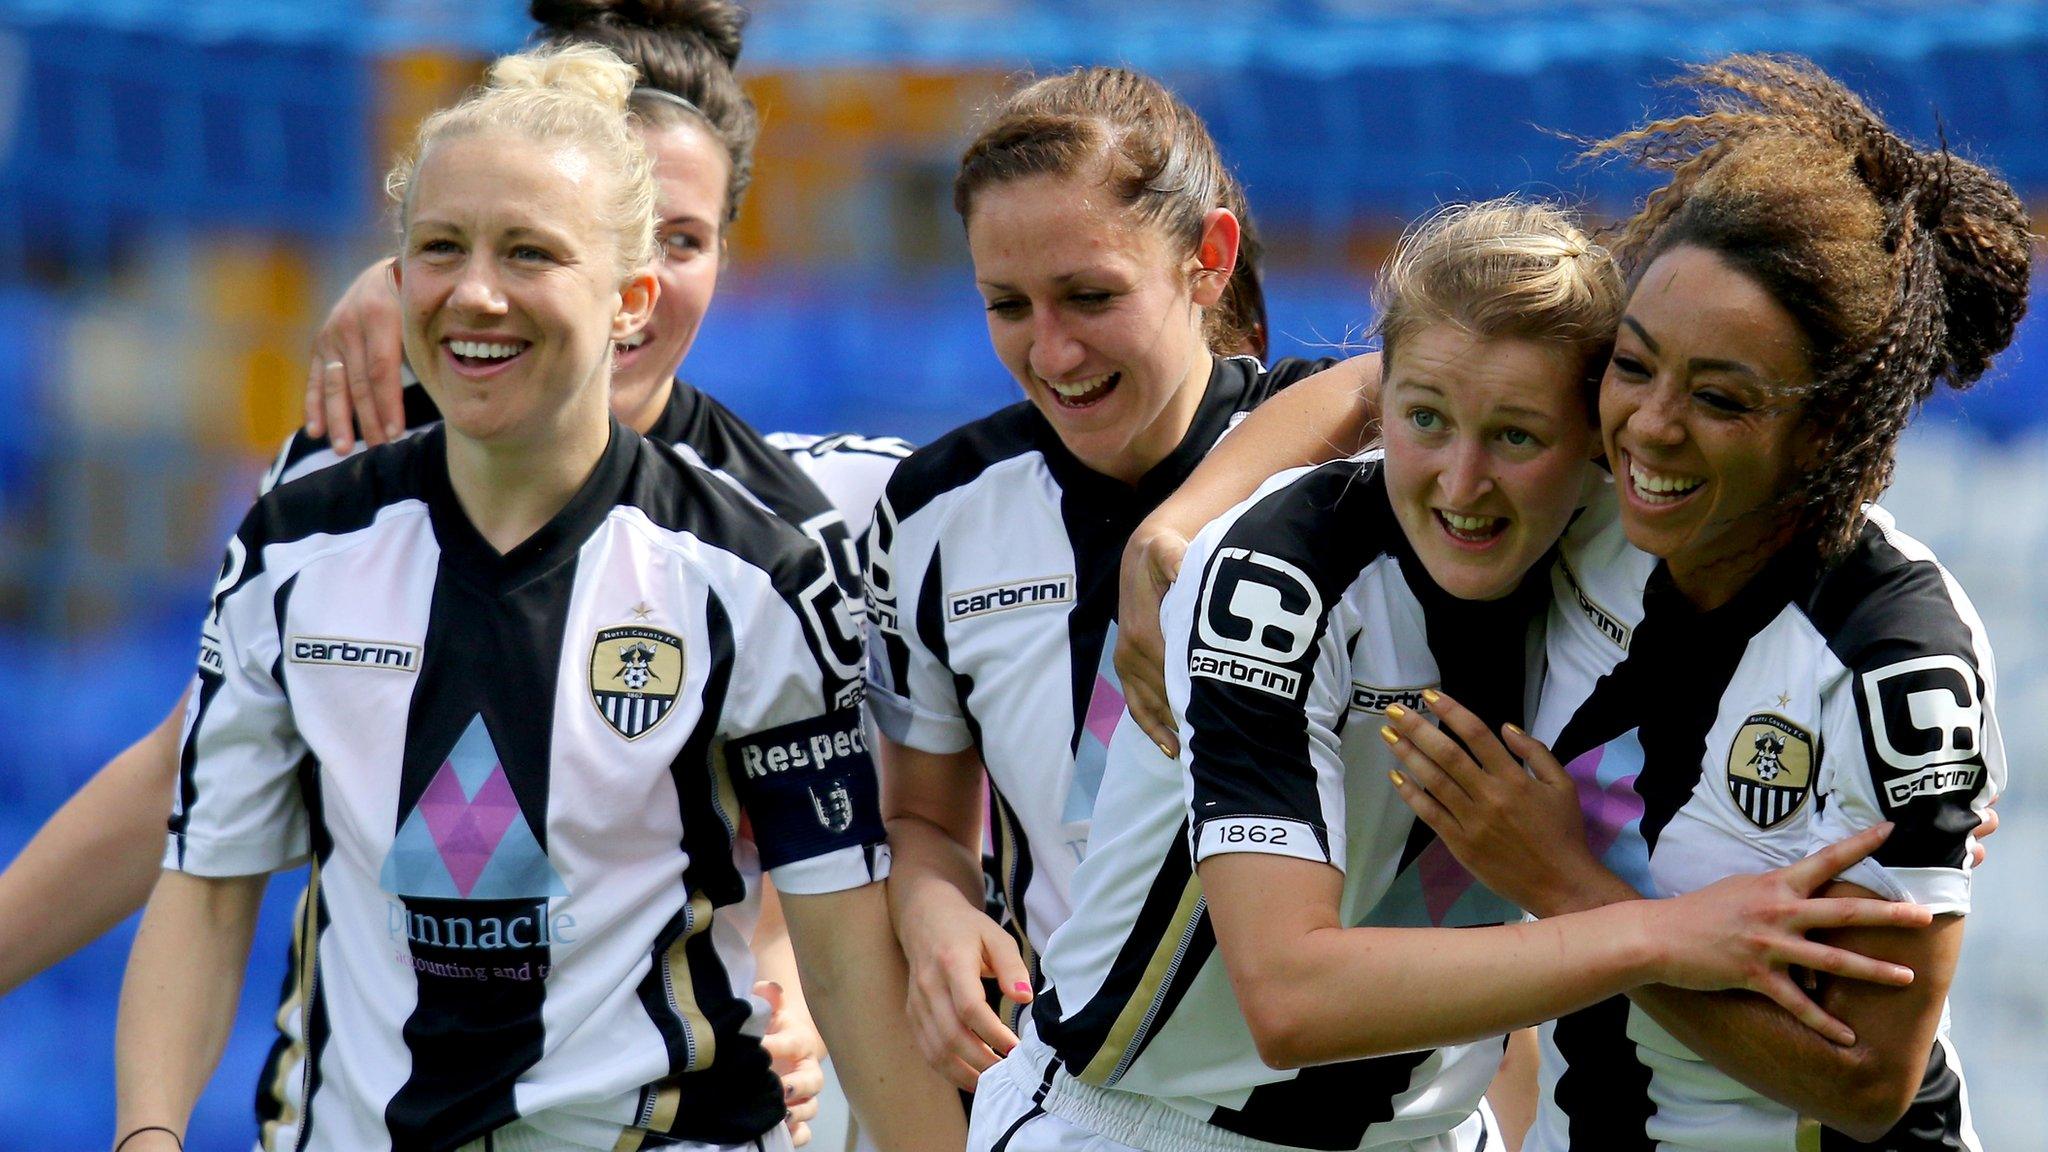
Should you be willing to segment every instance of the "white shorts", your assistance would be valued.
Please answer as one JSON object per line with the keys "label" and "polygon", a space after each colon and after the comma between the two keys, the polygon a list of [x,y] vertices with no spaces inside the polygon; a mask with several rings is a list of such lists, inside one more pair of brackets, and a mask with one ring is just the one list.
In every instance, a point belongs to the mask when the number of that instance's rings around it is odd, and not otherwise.
{"label": "white shorts", "polygon": [[[1114,1109],[1126,1129],[1148,1134],[1147,1146],[1137,1147],[1103,1135],[1047,1108],[1060,1106],[1053,1084],[1057,1063],[1042,1069],[1028,1058],[1027,1047],[1035,1044],[1035,1034],[980,1077],[970,1118],[967,1152],[1217,1152],[1225,1145],[1234,1152],[1283,1152],[1279,1146],[1252,1140],[1211,1127],[1154,1099],[1108,1089],[1092,1089],[1096,1103],[1109,1096],[1126,1098]],[[1502,1147],[1490,1108],[1482,1101],[1478,1110],[1452,1131],[1421,1140],[1375,1147],[1374,1152],[1496,1152]]]}

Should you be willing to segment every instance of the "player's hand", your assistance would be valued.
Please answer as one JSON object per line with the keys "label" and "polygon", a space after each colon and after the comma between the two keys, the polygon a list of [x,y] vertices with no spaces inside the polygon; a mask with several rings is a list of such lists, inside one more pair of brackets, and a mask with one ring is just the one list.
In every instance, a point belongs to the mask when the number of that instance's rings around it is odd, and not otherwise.
{"label": "player's hand", "polygon": [[1502,896],[1537,915],[1551,915],[1572,907],[1575,898],[1605,872],[1587,844],[1577,785],[1544,745],[1509,724],[1499,738],[1474,714],[1441,692],[1426,692],[1424,700],[1443,725],[1440,730],[1415,711],[1390,705],[1382,736],[1393,732],[1392,746],[1405,771],[1395,780],[1396,791],[1474,877]]}
{"label": "player's hand", "polygon": [[773,1071],[781,1078],[786,1115],[785,1122],[795,1146],[802,1147],[811,1140],[810,1121],[816,1117],[824,1081],[822,1062],[826,1055],[825,1043],[807,1010],[787,997],[782,985],[773,981],[756,981],[752,990],[769,1004],[772,1014],[762,1045],[771,1058]]}
{"label": "player's hand", "polygon": [[1881,846],[1893,827],[1886,822],[1824,848],[1792,865],[1759,875],[1734,876],[1680,897],[1648,902],[1647,939],[1660,955],[1661,983],[1698,990],[1742,988],[1767,996],[1826,1039],[1844,1046],[1855,1044],[1854,1030],[1819,1006],[1789,967],[1890,986],[1907,986],[1914,977],[1912,969],[1807,939],[1810,932],[1851,927],[1917,929],[1932,923],[1932,912],[1923,905],[1862,897],[1813,898],[1813,893]]}
{"label": "player's hand", "polygon": [[390,280],[391,259],[376,262],[361,272],[328,315],[313,341],[304,406],[307,432],[314,437],[327,436],[338,455],[351,451],[358,434],[367,447],[397,439],[404,432],[401,323],[398,301]]}
{"label": "player's hand", "polygon": [[962,1089],[973,1091],[980,1074],[1015,1047],[1019,1040],[986,1001],[982,980],[995,979],[1006,998],[1021,1005],[1031,1002],[1030,977],[1014,939],[982,911],[969,905],[957,892],[942,892],[899,914],[897,924],[909,971],[907,1011],[920,1050],[932,1067]]}
{"label": "player's hand", "polygon": [[1999,829],[1999,819],[1996,809],[1997,798],[1994,798],[1987,808],[1979,825],[1973,830],[1969,845],[1972,869],[1980,867],[1988,860],[1988,851],[1985,841]]}
{"label": "player's hand", "polygon": [[1148,525],[1142,525],[1126,545],[1119,576],[1118,637],[1113,660],[1130,714],[1143,731],[1169,756],[1178,755],[1178,728],[1167,699],[1164,671],[1164,644],[1160,616],[1161,601],[1178,574],[1190,541],[1175,530]]}

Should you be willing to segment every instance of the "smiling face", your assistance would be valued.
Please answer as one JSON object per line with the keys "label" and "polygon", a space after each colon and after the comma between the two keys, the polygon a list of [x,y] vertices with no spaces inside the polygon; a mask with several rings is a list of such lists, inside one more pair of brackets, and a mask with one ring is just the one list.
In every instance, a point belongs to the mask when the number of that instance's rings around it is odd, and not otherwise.
{"label": "smiling face", "polygon": [[1399,524],[1432,579],[1448,593],[1466,600],[1492,600],[1511,593],[1563,532],[1579,502],[1599,446],[1584,398],[1580,349],[1569,345],[1511,337],[1476,338],[1454,324],[1440,322],[1421,328],[1401,342],[1389,364],[1382,397],[1388,492]]}
{"label": "smiling face", "polygon": [[482,442],[510,444],[543,441],[579,419],[601,418],[612,342],[644,323],[655,290],[652,275],[621,273],[618,238],[600,222],[607,175],[580,148],[500,134],[485,134],[438,141],[422,157],[413,183],[407,227],[394,273],[400,294],[406,355],[454,433]]}
{"label": "smiling face", "polygon": [[1620,489],[1623,524],[1632,544],[1665,560],[1676,585],[1698,606],[1714,607],[1732,597],[1783,542],[1793,518],[1780,504],[1801,471],[1801,455],[1812,441],[1795,398],[1813,380],[1805,340],[1792,316],[1756,282],[1708,250],[1682,246],[1665,253],[1647,268],[1630,299],[1600,395],[1601,434]]}
{"label": "smiling face", "polygon": [[[1132,483],[1174,450],[1193,421],[1212,363],[1201,333],[1202,311],[1220,296],[1225,277],[1195,274],[1197,259],[1123,206],[1095,179],[1085,176],[1031,176],[992,185],[977,192],[966,228],[994,350],[1070,451],[1092,470]],[[1235,219],[1228,217],[1225,267],[1235,255]]]}
{"label": "smiling face", "polygon": [[725,148],[700,124],[689,120],[648,128],[642,135],[654,167],[660,258],[654,270],[662,288],[651,319],[640,331],[621,342],[613,366],[611,406],[621,421],[643,432],[655,425],[667,401],[671,383],[692,346],[714,294],[722,262],[725,201],[731,161]]}

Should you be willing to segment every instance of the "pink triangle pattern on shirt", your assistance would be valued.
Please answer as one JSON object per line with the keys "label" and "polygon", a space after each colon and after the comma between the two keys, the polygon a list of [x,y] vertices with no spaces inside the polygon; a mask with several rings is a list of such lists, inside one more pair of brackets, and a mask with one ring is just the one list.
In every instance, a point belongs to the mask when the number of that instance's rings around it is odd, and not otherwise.
{"label": "pink triangle pattern on shirt", "polygon": [[1088,733],[1107,747],[1126,708],[1125,698],[1118,683],[1098,672],[1093,689],[1085,723]]}
{"label": "pink triangle pattern on shirt", "polygon": [[1604,857],[1626,828],[1642,819],[1646,804],[1634,788],[1640,769],[1640,762],[1621,764],[1622,774],[1608,780],[1601,780],[1600,769],[1609,747],[1601,745],[1575,758],[1564,768],[1577,787],[1587,838],[1594,856]]}
{"label": "pink triangle pattern on shirt", "polygon": [[515,819],[521,815],[502,764],[494,764],[473,801],[465,797],[453,763],[444,762],[418,803],[418,811],[424,816],[433,840],[462,898],[467,898]]}
{"label": "pink triangle pattern on shirt", "polygon": [[1474,886],[1475,880],[1441,840],[1433,840],[1417,858],[1414,866],[1422,888],[1426,911],[1432,925],[1443,926],[1452,906]]}

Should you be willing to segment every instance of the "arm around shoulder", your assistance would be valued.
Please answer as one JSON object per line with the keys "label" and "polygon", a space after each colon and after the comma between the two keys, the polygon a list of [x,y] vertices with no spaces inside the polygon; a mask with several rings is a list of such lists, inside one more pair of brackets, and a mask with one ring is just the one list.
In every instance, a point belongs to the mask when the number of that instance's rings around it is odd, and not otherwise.
{"label": "arm around shoulder", "polygon": [[[178,739],[184,708],[183,698],[154,730],[108,762],[44,826],[0,877],[0,921],[16,927],[0,938],[0,994],[4,994],[94,940],[145,904],[159,874],[178,761]],[[79,878],[90,875],[94,882],[82,885]]]}

